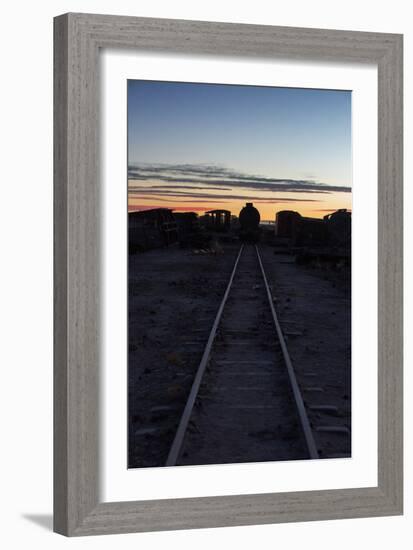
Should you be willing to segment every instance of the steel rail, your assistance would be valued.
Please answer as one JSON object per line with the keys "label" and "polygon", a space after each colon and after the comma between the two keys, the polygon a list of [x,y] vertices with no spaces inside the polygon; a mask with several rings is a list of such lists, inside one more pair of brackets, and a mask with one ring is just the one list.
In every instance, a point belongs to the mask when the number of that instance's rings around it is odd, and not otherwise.
{"label": "steel rail", "polygon": [[192,412],[201,383],[209,358],[212,347],[222,315],[233,281],[238,265],[244,246],[245,245],[241,245],[239,252],[235,261],[233,269],[224,295],[215,318],[213,325],[193,382],[188,399],[186,404],[176,433],[166,461],[165,466],[172,466],[176,465],[181,449]]}
{"label": "steel rail", "polygon": [[273,303],[273,298],[267,279],[259,251],[257,245],[255,245],[256,252],[264,282],[274,323],[281,348],[294,398],[306,443],[310,459],[318,459],[319,456],[303,400],[298,384],[294,370],[284,337]]}

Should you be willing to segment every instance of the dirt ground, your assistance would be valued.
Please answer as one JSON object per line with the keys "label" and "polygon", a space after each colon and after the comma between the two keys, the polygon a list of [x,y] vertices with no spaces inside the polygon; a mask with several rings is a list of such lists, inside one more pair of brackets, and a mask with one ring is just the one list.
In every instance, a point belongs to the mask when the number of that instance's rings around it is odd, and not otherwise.
{"label": "dirt ground", "polygon": [[[128,363],[129,441],[129,467],[145,467],[162,466],[165,461],[212,324],[235,260],[240,244],[224,244],[220,253],[197,253],[177,248],[155,250],[131,256],[129,260],[129,359]],[[349,456],[351,451],[351,323],[349,273],[296,265],[292,256],[275,254],[273,248],[262,244],[260,249],[277,310],[297,376],[308,410],[320,456],[324,458]]]}
{"label": "dirt ground", "polygon": [[293,256],[275,253],[271,247],[261,247],[261,252],[269,283],[271,287],[276,310],[286,339],[288,348],[307,410],[320,456],[325,459],[351,456],[351,271],[349,267],[337,269],[297,265]]}

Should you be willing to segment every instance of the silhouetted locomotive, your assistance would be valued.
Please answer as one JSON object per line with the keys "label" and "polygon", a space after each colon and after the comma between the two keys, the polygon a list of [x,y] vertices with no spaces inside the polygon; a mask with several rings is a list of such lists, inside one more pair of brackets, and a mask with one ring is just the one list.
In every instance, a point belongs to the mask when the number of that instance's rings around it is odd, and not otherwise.
{"label": "silhouetted locomotive", "polygon": [[246,206],[241,209],[239,216],[240,231],[239,235],[241,241],[245,242],[254,243],[258,242],[260,237],[260,230],[259,226],[260,222],[260,216],[259,212],[253,205],[253,203],[246,203]]}

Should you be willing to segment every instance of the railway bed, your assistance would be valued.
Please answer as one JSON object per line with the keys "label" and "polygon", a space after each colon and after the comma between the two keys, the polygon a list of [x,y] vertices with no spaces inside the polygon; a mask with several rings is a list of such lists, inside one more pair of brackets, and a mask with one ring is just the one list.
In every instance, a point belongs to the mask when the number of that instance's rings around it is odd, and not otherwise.
{"label": "railway bed", "polygon": [[243,245],[240,250],[227,288],[213,326],[165,465],[209,464],[303,459],[319,457],[302,397],[277,318],[258,247],[253,245]]}

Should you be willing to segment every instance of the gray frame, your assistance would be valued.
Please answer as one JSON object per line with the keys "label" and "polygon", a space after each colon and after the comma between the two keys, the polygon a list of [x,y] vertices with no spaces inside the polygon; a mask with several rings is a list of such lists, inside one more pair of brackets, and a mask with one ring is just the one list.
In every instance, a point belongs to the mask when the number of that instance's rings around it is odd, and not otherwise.
{"label": "gray frame", "polygon": [[[357,517],[397,515],[402,513],[402,170],[402,35],[328,30],[81,14],[65,14],[54,19],[55,54],[54,61],[55,80],[54,209],[55,295],[54,374],[54,531],[68,536],[242,525]],[[99,499],[99,401],[99,225],[99,80],[98,63],[99,49],[105,47],[126,48],[235,56],[280,57],[373,63],[378,65],[378,152],[379,236],[378,245],[379,305],[378,333],[379,339],[378,383],[379,415],[378,436],[378,486],[366,488],[125,502],[102,503]]]}

